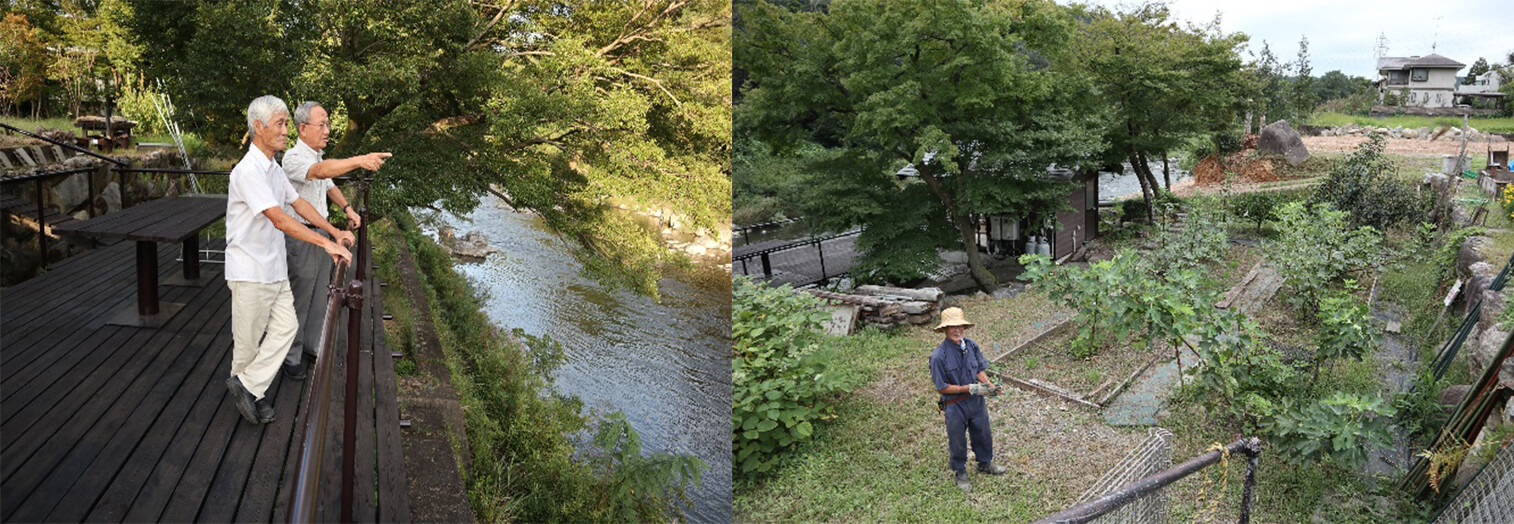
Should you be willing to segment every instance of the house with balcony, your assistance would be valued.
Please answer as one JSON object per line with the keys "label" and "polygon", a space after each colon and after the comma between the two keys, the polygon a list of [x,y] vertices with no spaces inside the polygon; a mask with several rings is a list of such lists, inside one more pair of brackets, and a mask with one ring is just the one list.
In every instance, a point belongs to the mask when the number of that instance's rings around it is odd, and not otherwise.
{"label": "house with balcony", "polygon": [[[1458,83],[1457,73],[1466,65],[1437,54],[1423,56],[1397,57],[1383,57],[1378,60],[1377,68],[1380,76],[1376,83],[1379,94],[1379,100],[1386,104],[1414,107],[1439,108],[1452,107],[1456,104]],[[1397,99],[1397,104],[1388,104],[1390,99]]]}

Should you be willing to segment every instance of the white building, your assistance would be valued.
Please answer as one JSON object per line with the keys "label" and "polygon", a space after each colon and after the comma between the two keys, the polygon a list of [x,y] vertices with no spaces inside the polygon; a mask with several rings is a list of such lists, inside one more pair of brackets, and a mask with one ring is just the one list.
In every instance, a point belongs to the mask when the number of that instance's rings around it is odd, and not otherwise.
{"label": "white building", "polygon": [[1436,54],[1426,56],[1396,57],[1385,57],[1378,60],[1377,66],[1380,77],[1376,83],[1380,101],[1389,96],[1399,97],[1401,105],[1432,108],[1441,107],[1452,107],[1456,102],[1458,82],[1456,73],[1466,65]]}

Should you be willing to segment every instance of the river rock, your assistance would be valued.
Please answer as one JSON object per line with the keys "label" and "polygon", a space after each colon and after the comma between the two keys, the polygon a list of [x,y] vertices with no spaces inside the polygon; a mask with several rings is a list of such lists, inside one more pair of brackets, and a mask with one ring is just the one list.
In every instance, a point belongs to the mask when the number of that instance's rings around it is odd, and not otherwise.
{"label": "river rock", "polygon": [[444,227],[437,232],[443,244],[452,254],[463,257],[483,259],[492,253],[500,251],[489,244],[485,235],[476,231],[470,232],[461,237],[457,237],[452,229]]}
{"label": "river rock", "polygon": [[1459,275],[1467,276],[1472,275],[1471,266],[1476,263],[1483,261],[1482,248],[1486,245],[1492,242],[1491,238],[1479,235],[1466,238],[1458,249],[1457,260],[1457,269]]}
{"label": "river rock", "polygon": [[1284,156],[1292,166],[1297,166],[1309,158],[1309,154],[1302,140],[1301,135],[1284,120],[1280,120],[1267,125],[1261,130],[1258,148],[1258,154],[1276,154]]}
{"label": "river rock", "polygon": [[1483,290],[1480,296],[1482,301],[1479,322],[1480,327],[1485,330],[1493,328],[1504,311],[1507,305],[1507,301],[1503,291]]}
{"label": "river rock", "polygon": [[108,212],[120,211],[122,202],[121,199],[120,186],[115,182],[109,182],[98,196],[99,204]]}
{"label": "river rock", "polygon": [[75,209],[89,199],[89,173],[80,173],[66,177],[62,182],[53,185],[52,196],[54,200],[64,212]]}

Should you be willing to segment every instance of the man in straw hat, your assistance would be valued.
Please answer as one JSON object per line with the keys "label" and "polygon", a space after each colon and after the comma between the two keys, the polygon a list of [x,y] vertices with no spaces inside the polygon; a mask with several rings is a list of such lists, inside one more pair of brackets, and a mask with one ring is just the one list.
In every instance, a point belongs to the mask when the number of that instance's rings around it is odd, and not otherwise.
{"label": "man in straw hat", "polygon": [[986,373],[989,364],[974,341],[964,338],[964,332],[974,324],[967,321],[961,308],[953,307],[943,310],[941,322],[934,331],[944,332],[945,338],[935,349],[930,358],[930,369],[936,390],[942,395],[938,403],[945,416],[950,455],[949,466],[954,472],[956,485],[966,493],[972,492],[966,469],[967,451],[969,439],[980,472],[996,475],[1007,473],[1007,468],[991,463],[993,458],[991,428],[984,395],[997,395],[1000,389],[990,381]]}

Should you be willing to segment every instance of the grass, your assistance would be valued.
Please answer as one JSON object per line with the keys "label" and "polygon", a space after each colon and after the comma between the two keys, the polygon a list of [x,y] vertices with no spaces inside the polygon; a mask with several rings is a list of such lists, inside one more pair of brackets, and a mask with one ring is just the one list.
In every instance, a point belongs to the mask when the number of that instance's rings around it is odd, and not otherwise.
{"label": "grass", "polygon": [[[1309,122],[1310,125],[1321,126],[1342,126],[1352,124],[1377,126],[1390,128],[1400,126],[1407,128],[1434,127],[1447,124],[1459,127],[1463,121],[1461,117],[1438,117],[1407,115],[1397,115],[1386,117],[1376,117],[1353,115],[1331,112],[1318,112],[1313,115]],[[1471,127],[1483,132],[1514,133],[1514,117],[1471,117],[1468,122]]]}

